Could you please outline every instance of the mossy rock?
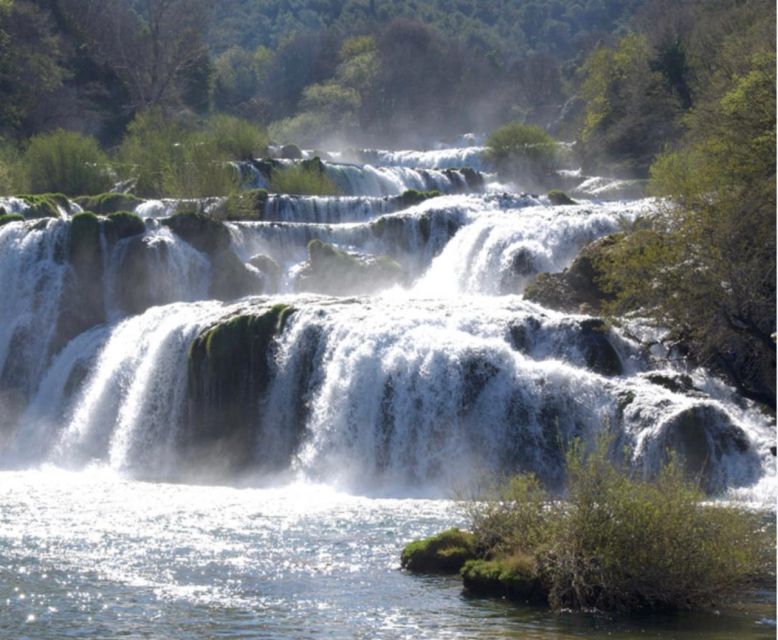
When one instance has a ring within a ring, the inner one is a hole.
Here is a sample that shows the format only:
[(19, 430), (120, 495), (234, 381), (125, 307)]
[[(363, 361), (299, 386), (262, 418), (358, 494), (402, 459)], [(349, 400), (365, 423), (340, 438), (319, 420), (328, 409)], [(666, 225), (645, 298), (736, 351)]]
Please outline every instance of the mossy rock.
[(623, 238), (623, 234), (612, 234), (589, 244), (582, 249), (569, 268), (560, 273), (542, 273), (524, 290), (524, 298), (550, 308), (573, 313), (580, 312), (584, 309), (596, 312), (600, 310), (603, 304), (613, 299), (613, 294), (603, 289), (600, 283), (604, 274), (598, 265), (618, 243)]
[(168, 227), (177, 235), (196, 249), (212, 256), (218, 252), (228, 249), (231, 243), (230, 233), (226, 226), (222, 223), (198, 212), (182, 212), (174, 215), (162, 221), (162, 224)]
[(220, 204), (215, 213), (218, 218), (229, 220), (263, 220), (265, 209), (268, 198), (268, 192), (264, 189), (253, 189), (237, 193), (229, 196)]
[(122, 239), (145, 233), (146, 227), (142, 218), (136, 214), (126, 211), (118, 211), (107, 216), (104, 226), (106, 237), (109, 243), (114, 243)]
[(533, 558), (520, 553), (505, 559), (483, 560), (476, 559), (467, 561), (462, 568), (461, 573), (465, 590), (471, 594), (507, 598), (512, 600), (523, 601), (542, 602), (548, 600)]
[(72, 209), (71, 203), (65, 194), (53, 193), (46, 194), (34, 194), (22, 195), (16, 196), (28, 204), (29, 208), (25, 212), (26, 219), (52, 218), (57, 218), (61, 216), (60, 208), (69, 213)]
[(550, 202), (554, 205), (560, 206), (563, 205), (573, 205), (577, 204), (574, 200), (569, 197), (566, 193), (557, 189), (555, 189), (548, 192), (547, 196)]
[(307, 160), (303, 160), (299, 163), (303, 170), (311, 172), (320, 174), (324, 174), (326, 170), (323, 162), (320, 157), (316, 156)]
[(131, 211), (144, 202), (143, 199), (137, 197), (131, 194), (119, 193), (104, 193), (99, 195), (89, 196), (82, 196), (75, 199), (75, 202), (85, 210), (94, 212), (100, 215), (106, 215), (123, 211)]
[(401, 566), (409, 571), (416, 573), (452, 574), (458, 573), (468, 560), (475, 558), (475, 538), (471, 533), (452, 528), (425, 539), (412, 542), (405, 546), (401, 555)]
[(586, 367), (604, 376), (618, 376), (624, 372), (623, 364), (617, 351), (610, 341), (610, 330), (608, 326), (601, 318), (591, 318), (579, 322), (581, 343), (581, 349), (586, 360)]
[(260, 272), (266, 280), (269, 289), (276, 290), (282, 276), (282, 270), (280, 266), (272, 257), (262, 254), (257, 254), (248, 261), (249, 264)]
[(72, 278), (66, 279), (58, 320), (52, 344), (52, 351), (56, 352), (75, 336), (92, 327), (105, 321), (105, 312), (102, 283), (103, 275), (103, 248), (101, 240), (101, 221), (94, 213), (79, 213), (71, 218), (69, 225), (66, 258), (72, 270)]
[(249, 269), (231, 249), (226, 249), (211, 256), (212, 276), (209, 290), (211, 297), (222, 300), (230, 300), (261, 293), (263, 288), (263, 282), (253, 271)]
[(428, 199), (440, 196), (441, 194), (439, 190), (423, 191), (412, 189), (408, 189), (395, 199), (399, 209), (400, 208), (406, 208), (420, 203)]
[(23, 215), (12, 213), (10, 214), (6, 214), (0, 215), (0, 227), (11, 222), (22, 221), (26, 220)]
[(284, 159), (299, 160), (303, 158), (303, 153), (297, 145), (293, 144), (285, 144), (280, 150), (280, 157)]
[(401, 266), (389, 256), (355, 256), (338, 250), (332, 245), (314, 239), (308, 243), (309, 262), (299, 273), (295, 284), (297, 291), (311, 291), (333, 295), (354, 295), (372, 292), (377, 289), (392, 286), (404, 281), (404, 273)]
[(285, 468), (301, 437), (300, 433), (270, 433), (269, 437), (275, 445), (272, 449), (261, 447), (263, 428), (260, 406), (272, 375), (272, 357), (274, 341), (282, 332), (294, 309), (288, 305), (279, 304), (272, 307), (242, 313), (225, 319), (200, 333), (189, 348), (188, 413), (183, 445), (190, 462), (198, 463), (206, 459), (213, 465), (228, 473), (249, 467), (267, 471)]

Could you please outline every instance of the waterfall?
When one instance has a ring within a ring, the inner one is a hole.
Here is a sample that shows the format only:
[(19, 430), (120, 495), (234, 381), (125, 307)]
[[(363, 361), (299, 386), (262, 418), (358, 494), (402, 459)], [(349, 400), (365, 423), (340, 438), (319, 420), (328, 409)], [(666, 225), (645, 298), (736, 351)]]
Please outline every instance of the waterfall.
[[(147, 220), (121, 235), (102, 217), (86, 258), (73, 257), (69, 219), (11, 222), (0, 227), (0, 279), (6, 292), (0, 310), (0, 462), (9, 467), (48, 462), (77, 469), (95, 462), (137, 477), (173, 479), (299, 477), (360, 493), (403, 495), (442, 495), (486, 472), (531, 470), (553, 487), (563, 480), (566, 448), (577, 438), (589, 443), (606, 431), (635, 473), (655, 474), (670, 450), (678, 452), (711, 493), (774, 493), (773, 421), (704, 369), (692, 369), (654, 344), (660, 332), (633, 320), (623, 332), (594, 317), (562, 313), (522, 300), (521, 293), (538, 273), (564, 271), (585, 245), (651, 215), (656, 203), (648, 198), (552, 207), (545, 197), (487, 192), (480, 169), (481, 147), (464, 148), (415, 151), (362, 151), (363, 165), (324, 162), (323, 168), (345, 195), (324, 197), (269, 194), (260, 221), (165, 220), (182, 207), (214, 215), (221, 199), (146, 201), (135, 210)], [(342, 291), (299, 286), (315, 267), (310, 241), (337, 264), (332, 277), (352, 283), (380, 264), (400, 275)], [(443, 195), (422, 200), (396, 198), (407, 189), (439, 190)], [(606, 182), (589, 181), (592, 194)]]

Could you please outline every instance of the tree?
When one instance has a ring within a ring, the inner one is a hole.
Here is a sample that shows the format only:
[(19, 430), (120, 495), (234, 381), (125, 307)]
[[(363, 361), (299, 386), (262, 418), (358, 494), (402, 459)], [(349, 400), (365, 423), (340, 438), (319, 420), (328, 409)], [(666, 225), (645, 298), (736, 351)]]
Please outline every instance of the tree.
[[(208, 23), (208, 10), (205, 0), (139, 0), (135, 5), (121, 0), (60, 0), (64, 9), (72, 18), (80, 21), (91, 48), (122, 81), (129, 94), (128, 110), (133, 113), (155, 107), (179, 106), (192, 83), (203, 86), (203, 74), (207, 80), (208, 55), (205, 40)], [(197, 97), (202, 98), (202, 90)]]

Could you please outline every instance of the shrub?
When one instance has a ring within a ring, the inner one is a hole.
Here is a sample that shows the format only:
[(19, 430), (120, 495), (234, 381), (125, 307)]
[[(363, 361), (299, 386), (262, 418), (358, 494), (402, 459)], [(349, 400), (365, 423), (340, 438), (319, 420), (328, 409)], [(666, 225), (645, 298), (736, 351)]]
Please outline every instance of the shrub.
[(226, 154), (221, 150), (218, 142), (206, 133), (197, 133), (189, 136), (175, 147), (175, 152), (163, 175), (163, 185), (165, 195), (176, 198), (196, 198), (224, 196), (234, 192), (239, 188), (239, 175), (235, 168), (229, 164)]
[(235, 160), (250, 160), (258, 156), (266, 155), (269, 139), (265, 130), (246, 120), (226, 115), (217, 115), (212, 117), (207, 121), (206, 128), (207, 135), (213, 139), (218, 150), (229, 158)]
[(532, 580), (554, 608), (591, 608), (614, 610), (704, 607), (774, 571), (774, 524), (766, 528), (761, 515), (735, 506), (704, 503), (702, 491), (684, 475), (681, 463), (672, 459), (653, 480), (636, 479), (610, 459), (608, 441), (602, 441), (588, 453), (577, 447), (567, 457), (566, 501), (551, 501), (532, 475), (519, 475), (500, 489), (468, 507), (476, 548), (483, 561), (464, 565), (463, 576), (473, 590), (525, 598)]
[(295, 165), (284, 169), (273, 171), (270, 183), (270, 192), (302, 195), (337, 195), (338, 190), (335, 184), (325, 173), (310, 166)]
[(650, 482), (631, 478), (608, 459), (606, 447), (601, 443), (589, 456), (574, 454), (568, 456), (568, 489), (570, 506), (561, 521), (547, 565), (551, 583), (550, 600), (556, 607), (594, 607), (604, 609), (667, 608), (690, 608), (708, 605), (725, 594), (742, 587), (764, 570), (768, 540), (763, 531), (760, 516), (737, 507), (704, 505), (702, 492), (684, 477), (682, 465), (673, 460), (663, 468), (656, 479)]
[(237, 190), (239, 181), (237, 171), (229, 164), (230, 156), (226, 149), (232, 145), (239, 146), (234, 138), (221, 142), (218, 138), (218, 132), (229, 128), (232, 124), (218, 121), (213, 131), (196, 131), (191, 124), (166, 117), (160, 112), (150, 111), (138, 115), (130, 125), (120, 148), (121, 169), (125, 178), (135, 181), (135, 192), (142, 197), (206, 197), (227, 195)]
[(487, 149), (485, 155), (486, 159), (495, 164), (501, 175), (507, 178), (521, 178), (533, 180), (540, 180), (555, 168), (557, 163), (557, 144), (543, 129), (518, 122), (513, 122), (498, 129), (490, 135), (486, 142)]
[(104, 192), (110, 187), (112, 181), (108, 170), (109, 166), (108, 160), (94, 139), (74, 132), (59, 130), (52, 133), (38, 135), (32, 138), (24, 156), (24, 163), (29, 179), (30, 190), (35, 193), (60, 192), (70, 196)]
[(0, 141), (0, 195), (5, 195), (25, 192), (29, 191), (29, 183), (26, 171), (19, 152), (15, 147), (9, 144), (5, 144)]

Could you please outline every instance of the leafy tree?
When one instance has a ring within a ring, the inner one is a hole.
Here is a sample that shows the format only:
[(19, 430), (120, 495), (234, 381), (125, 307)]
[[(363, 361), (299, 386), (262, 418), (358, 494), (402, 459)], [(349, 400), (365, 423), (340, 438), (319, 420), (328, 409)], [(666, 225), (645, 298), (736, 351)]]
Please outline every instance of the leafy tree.
[(728, 90), (717, 100), (701, 106), (687, 116), (688, 131), (683, 148), (663, 154), (652, 167), (652, 187), (655, 193), (672, 198), (650, 228), (627, 236), (605, 265), (608, 285), (617, 295), (616, 310), (638, 305), (685, 340), (695, 360), (724, 372), (743, 394), (775, 407), (775, 307), (776, 234), (775, 151), (776, 145), (775, 54), (771, 47), (751, 56), (748, 70), (730, 79)]
[(543, 182), (544, 177), (555, 168), (557, 160), (557, 144), (543, 129), (518, 122), (513, 122), (498, 129), (490, 135), (486, 142), (487, 151), (486, 156), (488, 160), (496, 165), (502, 176), (509, 179), (522, 179), (534, 185)]

